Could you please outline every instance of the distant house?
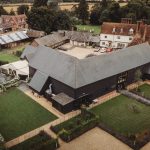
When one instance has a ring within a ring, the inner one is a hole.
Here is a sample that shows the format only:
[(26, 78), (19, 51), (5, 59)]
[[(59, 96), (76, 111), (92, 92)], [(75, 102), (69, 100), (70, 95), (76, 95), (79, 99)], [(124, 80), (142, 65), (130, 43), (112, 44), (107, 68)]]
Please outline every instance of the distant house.
[(26, 18), (26, 15), (22, 14), (24, 15), (12, 15), (14, 16), (10, 15), (2, 15), (0, 18), (0, 30), (3, 34), (3, 32), (12, 31), (16, 31), (20, 29), (23, 29), (28, 27), (26, 20), (27, 16)]
[(147, 41), (150, 41), (150, 26), (146, 25), (143, 21), (138, 21), (137, 24), (132, 24), (132, 20), (127, 18), (123, 18), (121, 23), (104, 22), (101, 28), (100, 41), (100, 46), (102, 47), (118, 49), (124, 48), (128, 46), (140, 44)]
[(76, 47), (65, 52), (60, 50), (54, 49), (44, 46), (36, 46), (38, 47), (29, 46), (26, 48), (21, 57), (23, 59), (27, 59), (29, 63), (29, 69), (31, 80), (29, 84), (30, 88), (36, 92), (47, 97), (52, 96), (51, 99), (53, 106), (63, 113), (66, 113), (74, 109), (79, 107), (82, 103), (89, 103), (96, 98), (111, 91), (121, 89), (134, 82), (134, 75), (137, 69), (140, 69), (142, 73), (144, 78), (150, 78), (150, 47), (148, 43), (144, 43), (139, 45), (127, 47), (119, 51), (112, 51), (114, 52), (88, 57), (84, 57), (80, 58), (79, 55), (83, 55), (86, 49)]

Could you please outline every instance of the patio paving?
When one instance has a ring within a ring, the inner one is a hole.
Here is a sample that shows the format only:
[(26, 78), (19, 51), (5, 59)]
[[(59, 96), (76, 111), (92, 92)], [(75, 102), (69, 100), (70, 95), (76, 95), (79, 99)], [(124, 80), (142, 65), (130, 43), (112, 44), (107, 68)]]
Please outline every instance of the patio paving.
[(102, 130), (97, 127), (89, 131), (72, 141), (68, 143), (63, 144), (59, 149), (60, 150), (132, 150), (131, 148), (114, 137), (106, 132)]

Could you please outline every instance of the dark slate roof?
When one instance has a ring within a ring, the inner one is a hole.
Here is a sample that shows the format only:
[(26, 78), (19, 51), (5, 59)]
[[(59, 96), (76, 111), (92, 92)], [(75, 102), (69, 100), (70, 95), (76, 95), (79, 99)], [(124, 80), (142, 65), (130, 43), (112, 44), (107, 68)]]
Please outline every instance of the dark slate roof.
[(33, 56), (37, 49), (35, 47), (28, 45), (24, 50), (20, 58), (22, 59), (26, 59), (25, 58), (29, 61), (31, 60)]
[(35, 42), (39, 44), (39, 45), (43, 45), (49, 47), (51, 47), (56, 44), (64, 41), (67, 39), (68, 39), (68, 38), (58, 33), (52, 33), (54, 34), (50, 34), (41, 38), (35, 39)]
[(91, 41), (92, 33), (88, 32), (73, 31), (72, 31), (68, 31), (67, 33), (66, 31), (66, 35), (70, 40), (80, 42), (87, 42)]
[(31, 87), (38, 92), (42, 92), (41, 91), (48, 78), (48, 74), (47, 76), (46, 74), (41, 72), (38, 70), (37, 70), (34, 76), (31, 80), (29, 84), (30, 88)]
[(29, 63), (30, 66), (61, 82), (73, 88), (79, 88), (86, 85), (93, 83), (106, 78), (120, 73), (137, 67), (145, 64), (150, 63), (150, 47), (148, 43), (144, 43), (144, 44), (133, 46), (120, 50), (109, 53), (103, 54), (104, 55), (95, 56), (83, 59), (78, 59), (74, 57), (60, 52), (47, 47), (41, 46), (37, 47), (38, 51), (35, 54), (35, 55)]
[(40, 31), (31, 29), (27, 31), (27, 35), (30, 37), (35, 38), (39, 38), (45, 36), (45, 32), (44, 31)]
[(64, 93), (60, 93), (58, 94), (57, 95), (52, 97), (53, 100), (60, 104), (64, 106), (65, 105), (66, 105), (74, 101), (75, 100)]

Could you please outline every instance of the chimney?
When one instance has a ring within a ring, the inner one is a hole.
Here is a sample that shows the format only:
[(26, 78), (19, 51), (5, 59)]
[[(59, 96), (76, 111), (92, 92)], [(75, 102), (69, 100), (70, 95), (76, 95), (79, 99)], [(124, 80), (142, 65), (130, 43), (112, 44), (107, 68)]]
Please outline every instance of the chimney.
[(146, 40), (147, 31), (148, 27), (146, 23), (144, 30), (143, 37), (142, 39), (144, 43)]
[(141, 29), (141, 28), (144, 24), (144, 22), (142, 21), (137, 21), (137, 23), (136, 32), (139, 33)]

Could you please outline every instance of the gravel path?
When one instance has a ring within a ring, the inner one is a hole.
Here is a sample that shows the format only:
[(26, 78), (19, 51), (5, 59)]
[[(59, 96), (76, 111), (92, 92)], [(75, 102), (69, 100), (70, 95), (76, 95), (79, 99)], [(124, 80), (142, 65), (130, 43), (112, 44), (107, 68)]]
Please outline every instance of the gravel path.
[(125, 144), (120, 141), (106, 132), (102, 130), (97, 127), (87, 132), (78, 138), (69, 143), (66, 143), (62, 145), (59, 149), (60, 150), (133, 150)]

